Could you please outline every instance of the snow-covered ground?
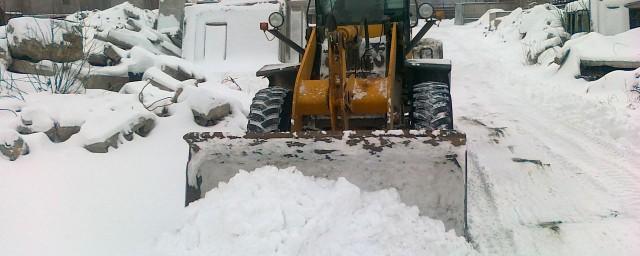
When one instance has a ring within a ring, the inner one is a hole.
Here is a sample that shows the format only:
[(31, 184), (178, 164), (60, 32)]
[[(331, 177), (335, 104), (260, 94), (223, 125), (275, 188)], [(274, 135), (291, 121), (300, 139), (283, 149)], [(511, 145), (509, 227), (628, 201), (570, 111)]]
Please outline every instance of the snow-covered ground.
[[(249, 65), (231, 65), (218, 69), (212, 62), (195, 68), (207, 74), (208, 82), (187, 95), (197, 95), (202, 90), (221, 91), (235, 100), (233, 114), (213, 127), (199, 127), (193, 121), (192, 106), (183, 103), (169, 106), (169, 117), (155, 117), (155, 129), (145, 138), (139, 136), (107, 154), (93, 154), (82, 148), (73, 137), (67, 143), (52, 143), (43, 132), (22, 136), (29, 145), (31, 153), (12, 162), (0, 158), (0, 255), (179, 255), (211, 252), (210, 244), (231, 245), (245, 241), (263, 240), (254, 247), (232, 248), (246, 251), (224, 251), (229, 254), (277, 248), (284, 254), (289, 250), (316, 250), (316, 245), (300, 245), (306, 241), (331, 244), (346, 241), (334, 240), (360, 231), (374, 240), (359, 244), (344, 244), (349, 251), (362, 255), (389, 254), (404, 255), (444, 255), (473, 253), (465, 243), (445, 232), (436, 221), (415, 217), (415, 210), (399, 203), (393, 192), (360, 193), (354, 186), (344, 181), (332, 182), (306, 178), (297, 173), (267, 169), (250, 175), (244, 174), (191, 207), (184, 209), (185, 169), (189, 150), (181, 137), (189, 131), (242, 131), (249, 102), (256, 90), (266, 85), (264, 80), (252, 76), (248, 66), (260, 66), (261, 61), (276, 59), (276, 52)], [(469, 221), (471, 245), (484, 255), (640, 255), (640, 116), (638, 94), (630, 93), (629, 86), (638, 85), (639, 71), (613, 73), (596, 82), (576, 80), (571, 72), (558, 72), (558, 66), (530, 66), (525, 64), (523, 46), (518, 37), (505, 37), (505, 32), (487, 34), (479, 25), (453, 26), (451, 21), (445, 21), (427, 35), (444, 41), (445, 57), (453, 60), (452, 79), (456, 128), (468, 134), (469, 166)], [(228, 203), (220, 195), (238, 196), (274, 184), (270, 192), (276, 195), (315, 190), (307, 197), (282, 199), (281, 203), (297, 217), (314, 219), (328, 229), (288, 229), (268, 239), (286, 239), (282, 246), (255, 233), (272, 230), (274, 224), (231, 215), (223, 217), (222, 225), (206, 229), (206, 225), (220, 218), (210, 207), (222, 207), (247, 216), (256, 215), (281, 220), (266, 204), (275, 198), (262, 194), (251, 209)], [(46, 109), (47, 95), (34, 95), (35, 103), (3, 99), (0, 108), (11, 108), (23, 104)], [(0, 111), (0, 129), (12, 126), (20, 120), (10, 111)], [(387, 218), (368, 219), (344, 210), (367, 212), (370, 217), (382, 209)], [(403, 248), (417, 248), (410, 251), (383, 251), (397, 246), (398, 238), (406, 243)], [(312, 251), (317, 254), (330, 255), (341, 247), (321, 247), (329, 251)], [(398, 236), (392, 239), (376, 231), (386, 230), (385, 225)], [(216, 240), (217, 230), (230, 237)], [(305, 201), (307, 209), (295, 205), (296, 201)], [(130, 103), (129, 94), (118, 97)], [(323, 236), (323, 230), (336, 236)], [(108, 108), (108, 104), (98, 103), (99, 107)], [(324, 218), (335, 213), (339, 218)], [(637, 30), (629, 33), (632, 38), (637, 35)], [(237, 84), (227, 81), (231, 75)], [(68, 112), (87, 113), (82, 109)], [(352, 199), (347, 206), (345, 198)]]
[[(558, 73), (552, 68), (524, 65), (521, 45), (490, 35), (486, 37), (474, 26), (456, 27), (446, 23), (429, 36), (444, 39), (445, 57), (453, 59), (453, 95), (457, 129), (467, 132), (469, 156), (469, 222), (472, 241), (480, 252), (489, 255), (638, 255), (640, 251), (640, 153), (638, 149), (640, 118), (636, 99), (623, 98), (603, 100), (589, 94), (587, 88), (611, 83), (610, 96), (619, 87), (624, 87), (624, 80), (606, 79), (591, 83)], [(634, 72), (619, 72), (610, 76), (622, 76), (632, 81), (635, 77)]]

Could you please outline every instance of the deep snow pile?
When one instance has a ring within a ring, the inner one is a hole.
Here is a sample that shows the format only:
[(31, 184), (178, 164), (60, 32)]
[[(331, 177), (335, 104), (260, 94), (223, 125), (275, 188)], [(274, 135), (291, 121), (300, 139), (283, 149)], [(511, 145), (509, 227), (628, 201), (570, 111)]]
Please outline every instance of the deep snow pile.
[(187, 220), (183, 227), (175, 232), (165, 234), (158, 243), (159, 250), (170, 255), (380, 255), (477, 255), (462, 237), (457, 237), (453, 231), (446, 232), (442, 222), (419, 216), (418, 208), (405, 206), (400, 200), (397, 192), (392, 189), (374, 192), (364, 192), (343, 178), (335, 181), (304, 176), (294, 168), (279, 170), (275, 167), (262, 167), (251, 173), (242, 171), (226, 184), (222, 183), (218, 188), (208, 192), (205, 198), (189, 206)]

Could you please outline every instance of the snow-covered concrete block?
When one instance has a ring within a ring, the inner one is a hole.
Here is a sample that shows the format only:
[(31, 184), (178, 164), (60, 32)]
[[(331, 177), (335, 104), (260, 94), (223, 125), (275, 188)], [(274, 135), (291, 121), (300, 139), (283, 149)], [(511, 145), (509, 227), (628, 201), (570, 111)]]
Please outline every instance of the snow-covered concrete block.
[(81, 130), (81, 126), (60, 126), (57, 122), (54, 127), (53, 131), (44, 132), (49, 138), (52, 142), (57, 143), (65, 142), (66, 141), (76, 134)]
[(121, 137), (128, 141), (132, 141), (134, 137), (134, 133), (142, 137), (146, 137), (155, 127), (155, 119), (141, 117), (127, 125), (130, 127), (125, 130), (116, 132), (113, 134), (102, 139), (94, 139), (95, 142), (85, 145), (84, 148), (90, 152), (95, 153), (108, 153), (110, 148), (117, 149), (121, 143)]
[(20, 114), (21, 124), (18, 128), (18, 132), (22, 134), (30, 134), (40, 132), (47, 132), (55, 127), (55, 122), (49, 114), (44, 107), (34, 106), (23, 108)]
[(45, 93), (30, 94), (26, 96), (24, 106), (19, 114), (22, 122), (18, 126), (18, 130), (24, 134), (43, 132), (54, 142), (61, 142), (86, 148), (92, 152), (106, 152), (111, 147), (116, 148), (126, 140), (132, 140), (134, 134), (146, 137), (155, 126), (156, 115), (146, 109), (144, 105), (138, 101), (138, 95), (129, 95), (101, 90), (86, 90), (85, 94), (73, 94), (65, 95)]
[(186, 70), (185, 71), (183, 67), (179, 66), (166, 65), (162, 65), (161, 70), (163, 72), (169, 75), (175, 79), (181, 81), (189, 80), (191, 79), (195, 79), (194, 75)]
[(85, 145), (84, 148), (88, 151), (94, 153), (108, 153), (110, 147), (111, 148), (116, 148), (117, 150), (119, 143), (119, 139), (120, 133), (116, 133), (116, 134), (110, 136), (103, 141), (92, 143), (88, 145)]
[(10, 130), (0, 130), (0, 157), (6, 159), (10, 161), (15, 161), (21, 156), (25, 155), (29, 153), (29, 148), (26, 142), (21, 138), (17, 132)]
[(26, 74), (32, 74), (42, 76), (51, 76), (55, 75), (54, 66), (53, 68), (54, 63), (47, 61), (43, 61), (36, 63), (19, 59), (15, 59), (8, 68), (9, 71), (17, 73)]
[(129, 131), (127, 131), (123, 134), (125, 138), (129, 141), (133, 140), (133, 134), (136, 134), (142, 137), (147, 137), (150, 133), (155, 127), (156, 124), (154, 119), (148, 118), (140, 118), (139, 117), (138, 122), (134, 123)]
[(198, 87), (184, 87), (184, 89), (178, 98), (176, 102), (186, 102), (190, 107), (194, 116), (194, 120), (198, 125), (206, 127), (212, 126), (216, 124), (225, 117), (231, 114), (231, 105), (225, 97), (219, 91)]
[(60, 20), (42, 19), (23, 17), (9, 20), (7, 27), (8, 45), (13, 58), (29, 60), (33, 61), (50, 60), (56, 62), (71, 62), (80, 60), (84, 57), (82, 29), (78, 24)]
[(123, 86), (129, 82), (130, 82), (130, 78), (127, 76), (123, 76), (111, 75), (95, 73), (91, 73), (86, 77), (85, 86), (86, 89), (99, 89), (111, 91), (116, 92), (120, 91)]
[(105, 52), (93, 52), (95, 53), (90, 53), (88, 56), (88, 63), (93, 66), (108, 66), (110, 63), (110, 59), (103, 53)]
[(21, 134), (45, 133), (52, 142), (57, 143), (65, 142), (72, 136), (80, 131), (80, 125), (70, 125), (64, 126), (55, 120), (42, 108), (27, 108), (21, 112), (21, 124), (16, 129)]
[(162, 90), (169, 91), (176, 91), (182, 81), (179, 81), (169, 75), (165, 73), (160, 69), (155, 67), (151, 67), (145, 72), (143, 76), (143, 80), (151, 82), (153, 86), (154, 86)]
[(111, 44), (107, 44), (105, 47), (104, 52), (105, 56), (111, 60), (113, 64), (119, 64), (122, 58), (125, 57), (123, 53), (125, 51), (122, 49), (120, 49), (115, 46)]
[(231, 107), (229, 103), (223, 103), (219, 105), (211, 105), (206, 112), (199, 109), (192, 109), (193, 114), (194, 116), (194, 120), (198, 125), (206, 127), (212, 126), (216, 124), (221, 120), (227, 116), (231, 114)]
[(130, 49), (136, 46), (142, 47), (150, 51), (155, 54), (159, 54), (160, 52), (145, 36), (130, 30), (124, 29), (111, 29), (111, 30), (103, 32), (98, 33), (94, 36), (98, 39), (112, 44), (126, 50)]
[(54, 123), (54, 126), (49, 129), (45, 131), (38, 131), (38, 129), (34, 129), (29, 125), (21, 125), (17, 127), (17, 131), (21, 134), (31, 134), (35, 133), (42, 132), (49, 138), (51, 142), (58, 143), (64, 142), (68, 140), (72, 136), (80, 131), (81, 127), (79, 126), (69, 126), (67, 127), (61, 126), (57, 123)]

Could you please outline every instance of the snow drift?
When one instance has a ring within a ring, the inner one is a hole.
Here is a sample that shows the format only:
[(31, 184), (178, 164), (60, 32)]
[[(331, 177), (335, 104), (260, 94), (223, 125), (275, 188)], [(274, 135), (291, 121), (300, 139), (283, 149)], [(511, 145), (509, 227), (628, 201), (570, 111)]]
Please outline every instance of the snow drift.
[(477, 255), (463, 237), (456, 237), (453, 231), (446, 232), (443, 222), (419, 216), (417, 207), (409, 207), (400, 202), (398, 193), (392, 189), (373, 192), (364, 192), (343, 178), (336, 181), (306, 177), (294, 168), (279, 170), (274, 167), (262, 167), (251, 173), (242, 171), (226, 184), (222, 183), (218, 188), (208, 192), (205, 198), (190, 205), (184, 226), (177, 231), (165, 234), (158, 243), (158, 249), (167, 255)]

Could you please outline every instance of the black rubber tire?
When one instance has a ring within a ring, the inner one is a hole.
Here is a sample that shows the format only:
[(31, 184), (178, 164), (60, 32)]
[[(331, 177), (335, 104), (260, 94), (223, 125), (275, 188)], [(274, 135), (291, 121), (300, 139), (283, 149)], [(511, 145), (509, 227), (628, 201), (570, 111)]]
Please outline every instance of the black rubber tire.
[(426, 82), (415, 85), (412, 91), (413, 95), (411, 119), (413, 129), (447, 130), (453, 130), (453, 125), (452, 100), (450, 92), (450, 88), (448, 84), (437, 82)]
[(270, 87), (258, 91), (253, 100), (248, 118), (247, 132), (250, 133), (287, 132), (291, 130), (291, 118), (292, 100), (293, 96), (291, 91), (281, 87), (276, 86)]

